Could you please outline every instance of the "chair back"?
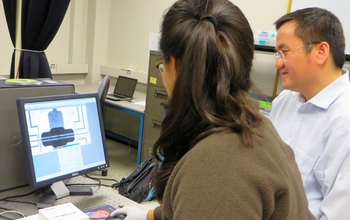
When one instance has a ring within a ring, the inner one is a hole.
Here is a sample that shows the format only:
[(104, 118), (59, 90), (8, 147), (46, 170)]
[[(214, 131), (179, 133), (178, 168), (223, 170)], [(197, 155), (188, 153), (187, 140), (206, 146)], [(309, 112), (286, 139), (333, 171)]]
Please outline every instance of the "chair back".
[(110, 82), (110, 77), (107, 75), (105, 75), (102, 80), (99, 87), (98, 92), (98, 94), (100, 102), (101, 110), (103, 114), (104, 104), (108, 91)]

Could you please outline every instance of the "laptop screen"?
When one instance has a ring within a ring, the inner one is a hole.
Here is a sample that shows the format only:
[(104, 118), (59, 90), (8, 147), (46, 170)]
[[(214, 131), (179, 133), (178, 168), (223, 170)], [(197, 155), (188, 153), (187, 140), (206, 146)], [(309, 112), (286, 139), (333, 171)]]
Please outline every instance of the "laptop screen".
[(132, 98), (135, 90), (136, 85), (138, 80), (137, 79), (121, 76), (119, 76), (114, 90), (114, 94), (120, 96), (128, 98)]

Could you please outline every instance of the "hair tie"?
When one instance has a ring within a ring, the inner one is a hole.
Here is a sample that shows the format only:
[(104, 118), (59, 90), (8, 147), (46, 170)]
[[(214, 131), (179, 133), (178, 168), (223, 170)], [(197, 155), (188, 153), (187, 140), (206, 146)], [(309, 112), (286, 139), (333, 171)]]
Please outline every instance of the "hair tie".
[(212, 22), (214, 26), (216, 31), (217, 31), (218, 24), (217, 20), (213, 17), (209, 15), (208, 15), (201, 17), (199, 20), (199, 22), (203, 20), (207, 19)]

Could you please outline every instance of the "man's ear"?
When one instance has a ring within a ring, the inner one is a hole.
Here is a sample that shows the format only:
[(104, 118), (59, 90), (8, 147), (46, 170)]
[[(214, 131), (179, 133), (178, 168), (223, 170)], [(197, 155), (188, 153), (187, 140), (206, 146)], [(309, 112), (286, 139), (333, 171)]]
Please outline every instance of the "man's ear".
[(328, 43), (324, 41), (323, 41), (318, 44), (315, 45), (315, 48), (317, 53), (316, 60), (317, 64), (322, 65), (330, 58), (330, 48)]

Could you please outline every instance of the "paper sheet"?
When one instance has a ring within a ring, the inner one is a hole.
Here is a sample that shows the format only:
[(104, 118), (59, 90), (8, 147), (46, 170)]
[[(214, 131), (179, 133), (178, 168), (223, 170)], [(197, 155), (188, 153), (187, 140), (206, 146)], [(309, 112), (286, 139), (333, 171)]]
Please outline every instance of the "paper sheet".
[(145, 106), (146, 102), (147, 101), (141, 101), (139, 102), (135, 102), (134, 104), (138, 105)]

